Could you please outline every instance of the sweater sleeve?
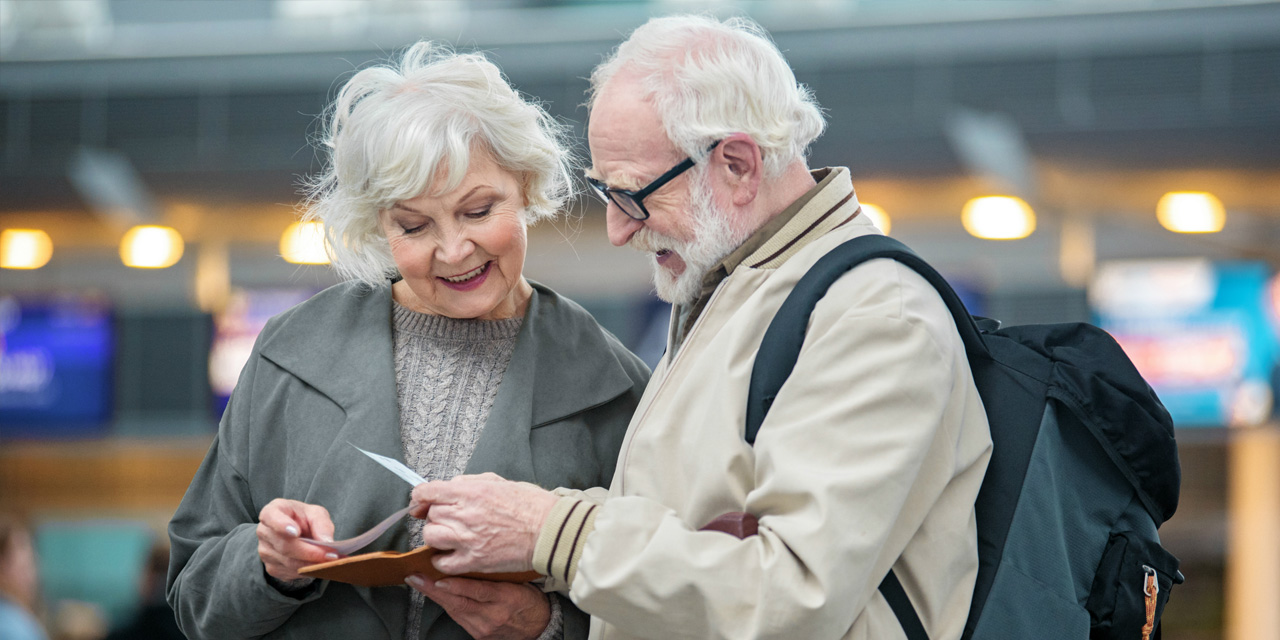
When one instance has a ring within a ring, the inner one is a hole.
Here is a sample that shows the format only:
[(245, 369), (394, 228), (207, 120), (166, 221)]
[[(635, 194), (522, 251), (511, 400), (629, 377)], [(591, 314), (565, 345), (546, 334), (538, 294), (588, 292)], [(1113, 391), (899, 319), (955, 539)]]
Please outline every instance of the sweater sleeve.
[(174, 610), (181, 630), (191, 639), (261, 637), (282, 625), (302, 604), (320, 598), (328, 581), (322, 581), (294, 596), (284, 594), (269, 583), (257, 549), (257, 509), (240, 466), (247, 458), (254, 380), (260, 360), (256, 347), (241, 375), (211, 447), (169, 525), (171, 560), (167, 581), (167, 600)]

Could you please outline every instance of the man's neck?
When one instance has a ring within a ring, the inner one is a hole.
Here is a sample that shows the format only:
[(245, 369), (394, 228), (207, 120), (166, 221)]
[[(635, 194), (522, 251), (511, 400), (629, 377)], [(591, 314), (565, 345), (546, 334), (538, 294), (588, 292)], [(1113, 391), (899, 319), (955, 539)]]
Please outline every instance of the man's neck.
[(767, 180), (760, 186), (759, 195), (754, 203), (753, 212), (748, 218), (750, 233), (754, 233), (815, 187), (817, 183), (803, 161), (798, 160), (791, 163), (780, 176)]

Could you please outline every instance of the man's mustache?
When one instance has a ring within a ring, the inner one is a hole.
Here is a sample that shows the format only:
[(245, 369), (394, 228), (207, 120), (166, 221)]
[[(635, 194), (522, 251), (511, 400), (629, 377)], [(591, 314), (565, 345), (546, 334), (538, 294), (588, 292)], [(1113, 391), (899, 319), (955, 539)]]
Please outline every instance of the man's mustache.
[(684, 244), (674, 239), (646, 228), (642, 228), (634, 234), (628, 243), (629, 247), (638, 251), (650, 253), (656, 253), (667, 250), (679, 253)]

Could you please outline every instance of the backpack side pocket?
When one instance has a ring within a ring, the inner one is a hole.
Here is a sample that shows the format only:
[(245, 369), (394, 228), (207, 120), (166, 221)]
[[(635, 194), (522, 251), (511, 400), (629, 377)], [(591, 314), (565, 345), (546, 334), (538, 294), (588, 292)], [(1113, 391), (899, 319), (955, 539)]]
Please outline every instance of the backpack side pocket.
[(1147, 576), (1154, 572), (1157, 586), (1155, 620), (1159, 620), (1173, 585), (1184, 581), (1178, 570), (1179, 560), (1163, 548), (1157, 541), (1133, 531), (1113, 532), (1103, 553), (1086, 605), (1091, 619), (1090, 640), (1117, 640), (1141, 637), (1141, 631), (1146, 621)]

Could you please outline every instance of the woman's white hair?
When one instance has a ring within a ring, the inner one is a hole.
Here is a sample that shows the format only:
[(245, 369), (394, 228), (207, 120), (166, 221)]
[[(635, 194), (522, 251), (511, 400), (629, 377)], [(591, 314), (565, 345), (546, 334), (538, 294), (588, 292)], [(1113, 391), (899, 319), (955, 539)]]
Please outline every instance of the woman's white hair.
[(522, 98), (505, 80), (497, 67), (480, 54), (459, 54), (426, 40), (407, 49), (399, 60), (361, 70), (349, 79), (325, 114), (325, 127), (316, 143), (326, 157), (324, 171), (306, 181), (303, 219), (322, 221), (334, 267), (345, 277), (376, 285), (397, 272), (378, 214), (398, 202), (416, 197), (431, 188), (433, 194), (443, 194), (457, 187), (465, 177), (472, 151), (488, 152), (501, 167), (517, 176), (524, 191), (526, 224), (554, 216), (572, 194), (566, 127), (554, 121), (544, 109)]
[(639, 28), (591, 73), (590, 108), (603, 86), (621, 70), (638, 75), (645, 91), (657, 110), (671, 142), (685, 154), (700, 161), (706, 157), (708, 145), (738, 131), (749, 135), (762, 150), (766, 176), (777, 177), (792, 161), (804, 159), (809, 145), (825, 130), (826, 122), (810, 90), (796, 81), (793, 72), (774, 43), (760, 26), (747, 18), (731, 18), (722, 22), (709, 16), (679, 15), (652, 19)]

